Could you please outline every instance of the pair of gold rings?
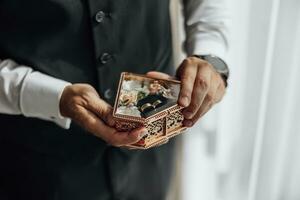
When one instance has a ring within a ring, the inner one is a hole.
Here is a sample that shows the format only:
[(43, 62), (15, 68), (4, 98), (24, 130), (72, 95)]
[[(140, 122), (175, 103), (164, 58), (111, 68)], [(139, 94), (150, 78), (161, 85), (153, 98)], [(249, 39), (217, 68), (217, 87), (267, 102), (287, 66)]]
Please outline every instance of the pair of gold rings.
[(141, 110), (143, 113), (146, 109), (150, 108), (154, 108), (154, 109), (163, 102), (161, 100), (157, 100), (151, 104), (149, 103), (144, 104), (141, 106)]

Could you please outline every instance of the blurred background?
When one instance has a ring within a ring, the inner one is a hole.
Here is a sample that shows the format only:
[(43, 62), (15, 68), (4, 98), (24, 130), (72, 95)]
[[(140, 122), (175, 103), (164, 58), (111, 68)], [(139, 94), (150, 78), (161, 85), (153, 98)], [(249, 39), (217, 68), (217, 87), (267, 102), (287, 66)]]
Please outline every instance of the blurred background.
[[(214, 107), (195, 127), (187, 132), (181, 139), (178, 151), (177, 168), (170, 192), (170, 199), (176, 200), (300, 200), (300, 113), (300, 52), (300, 0), (226, 0), (232, 18), (230, 48), (227, 61), (231, 70), (228, 90), (223, 102)], [(172, 0), (171, 10), (173, 19), (174, 39), (175, 52), (178, 64), (185, 57), (182, 52), (181, 43), (184, 38), (180, 4), (177, 0)]]

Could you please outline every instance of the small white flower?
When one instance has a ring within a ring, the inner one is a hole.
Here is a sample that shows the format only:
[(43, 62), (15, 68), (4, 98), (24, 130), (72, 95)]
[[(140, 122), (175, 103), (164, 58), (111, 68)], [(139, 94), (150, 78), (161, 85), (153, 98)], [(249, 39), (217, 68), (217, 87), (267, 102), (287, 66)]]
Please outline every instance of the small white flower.
[(125, 90), (135, 90), (139, 88), (141, 88), (141, 82), (136, 80), (127, 80), (129, 81), (124, 81), (122, 85), (122, 89)]

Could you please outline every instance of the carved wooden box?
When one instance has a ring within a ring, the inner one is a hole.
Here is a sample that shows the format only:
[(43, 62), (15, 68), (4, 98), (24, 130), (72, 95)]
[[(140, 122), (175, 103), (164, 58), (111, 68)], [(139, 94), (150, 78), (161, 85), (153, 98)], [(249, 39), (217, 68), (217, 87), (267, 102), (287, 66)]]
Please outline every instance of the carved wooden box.
[(166, 143), (168, 139), (177, 135), (187, 129), (182, 124), (184, 118), (181, 111), (182, 107), (177, 104), (178, 97), (180, 89), (180, 81), (175, 80), (155, 79), (143, 75), (139, 75), (125, 72), (121, 74), (117, 96), (116, 97), (113, 115), (116, 121), (116, 128), (120, 131), (129, 131), (144, 125), (147, 129), (149, 134), (143, 137), (138, 143), (126, 146), (129, 148), (138, 149), (145, 149)]

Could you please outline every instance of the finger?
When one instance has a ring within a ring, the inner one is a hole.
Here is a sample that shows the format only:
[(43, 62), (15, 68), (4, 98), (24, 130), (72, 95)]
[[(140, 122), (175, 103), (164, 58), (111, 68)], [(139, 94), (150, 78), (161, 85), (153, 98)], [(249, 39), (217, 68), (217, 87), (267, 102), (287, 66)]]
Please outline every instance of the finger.
[(173, 77), (165, 73), (155, 71), (151, 71), (146, 74), (146, 75), (151, 78), (166, 79), (175, 79), (175, 77)]
[(219, 96), (222, 91), (222, 88), (220, 80), (218, 77), (219, 76), (213, 76), (213, 77), (210, 82), (210, 88), (203, 101), (199, 109), (198, 108), (195, 114), (192, 118), (191, 117), (189, 122), (188, 119), (185, 123), (190, 125), (191, 126), (199, 120), (204, 114), (208, 112), (213, 105), (219, 101)]
[(98, 118), (98, 120), (97, 121), (97, 116), (92, 113), (89, 113), (90, 117), (95, 118), (93, 122), (94, 122), (93, 124), (90, 120), (86, 120), (90, 123), (88, 125), (95, 135), (101, 138), (109, 144), (117, 147), (121, 146), (138, 142), (141, 138), (147, 134), (148, 134), (147, 130), (143, 127), (136, 129), (131, 132), (118, 132), (116, 129), (106, 125), (105, 123)]
[(196, 116), (193, 120), (194, 124), (195, 123), (202, 117), (212, 108), (215, 103), (211, 102), (209, 103), (199, 112), (200, 114), (200, 116)]
[(226, 90), (224, 83), (222, 83), (218, 86), (217, 91), (215, 97), (215, 101), (216, 103), (220, 102), (225, 94)]
[[(185, 126), (189, 126), (188, 127), (192, 126), (204, 115), (209, 111), (214, 104), (220, 102), (223, 97), (225, 93), (226, 90), (224, 82), (222, 78), (219, 74), (215, 73), (213, 73), (210, 80), (209, 89), (199, 109), (193, 109), (197, 111), (196, 112), (193, 117), (191, 117), (189, 116), (184, 122)], [(209, 67), (212, 67), (208, 65), (206, 65)], [(196, 91), (195, 89), (194, 87), (194, 91)], [(193, 103), (190, 104), (193, 105)], [(188, 111), (183, 111), (186, 112)]]
[(121, 146), (128, 145), (136, 143), (146, 135), (148, 134), (148, 132), (146, 128), (143, 127), (135, 129), (130, 132), (114, 132), (110, 137), (110, 142), (108, 142), (114, 146), (120, 147)]
[(82, 106), (80, 106), (76, 108), (73, 115), (74, 116), (73, 119), (75, 121), (88, 131), (101, 138), (105, 140), (106, 139), (104, 134), (102, 133), (110, 133), (115, 132), (115, 129), (108, 126), (94, 113)]
[(181, 81), (181, 88), (178, 101), (179, 105), (184, 106), (182, 107), (187, 107), (190, 103), (193, 89), (196, 76), (197, 72), (197, 68), (196, 64), (195, 64), (188, 59), (186, 59), (181, 65), (178, 70), (178, 75)]
[(115, 120), (114, 120), (112, 115), (113, 111), (113, 109), (110, 105), (100, 98), (96, 96), (91, 96), (91, 97), (88, 102), (87, 109), (94, 113), (95, 114), (100, 118), (107, 124), (110, 126), (114, 126), (115, 124)]
[(183, 113), (186, 119), (192, 119), (202, 104), (208, 92), (214, 93), (216, 89), (217, 88), (214, 88), (215, 83), (212, 80), (212, 73), (211, 67), (207, 64), (203, 62), (199, 64), (197, 75), (195, 80), (193, 89), (191, 102), (189, 106), (185, 109)]
[(196, 113), (192, 119), (185, 119), (183, 122), (184, 126), (191, 127), (207, 112), (210, 110), (214, 103), (205, 99), (203, 102), (203, 103), (200, 108)]
[(80, 108), (78, 117), (74, 120), (76, 121), (83, 127), (88, 131), (112, 145), (117, 147), (138, 142), (141, 138), (148, 134), (147, 129), (144, 128), (144, 127), (136, 129), (131, 132), (119, 132), (114, 128), (108, 126), (99, 118), (92, 112), (91, 112), (83, 107), (81, 108)]

